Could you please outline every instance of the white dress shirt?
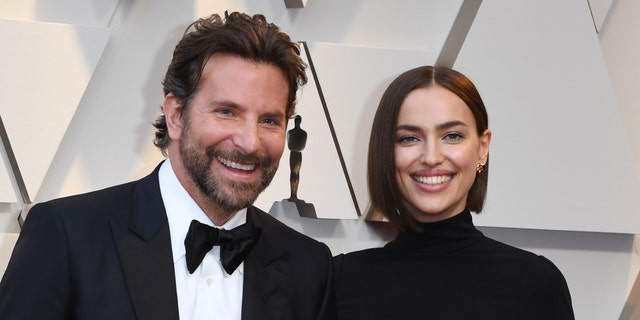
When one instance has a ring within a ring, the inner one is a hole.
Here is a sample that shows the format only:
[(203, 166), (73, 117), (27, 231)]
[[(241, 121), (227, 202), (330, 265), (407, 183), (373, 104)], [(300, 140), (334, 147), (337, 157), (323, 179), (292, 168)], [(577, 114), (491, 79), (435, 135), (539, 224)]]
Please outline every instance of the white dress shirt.
[(168, 219), (172, 248), (180, 320), (202, 320), (206, 319), (241, 320), (242, 297), (244, 262), (229, 276), (224, 269), (220, 261), (220, 247), (216, 246), (206, 254), (202, 262), (194, 272), (190, 275), (186, 265), (184, 240), (193, 219), (208, 225), (224, 229), (231, 229), (246, 222), (246, 208), (238, 212), (226, 223), (222, 226), (216, 226), (212, 222), (181, 185), (172, 169), (168, 157), (159, 170), (159, 181), (161, 193)]

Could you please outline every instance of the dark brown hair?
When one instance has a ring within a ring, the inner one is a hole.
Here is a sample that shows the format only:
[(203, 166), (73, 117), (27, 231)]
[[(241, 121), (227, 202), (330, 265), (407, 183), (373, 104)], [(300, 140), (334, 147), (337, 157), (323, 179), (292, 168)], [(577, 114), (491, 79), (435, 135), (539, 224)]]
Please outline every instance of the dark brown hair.
[[(397, 228), (403, 231), (409, 228), (419, 231), (417, 220), (409, 213), (395, 177), (395, 158), (394, 151), (397, 121), (401, 105), (408, 94), (415, 89), (433, 86), (439, 86), (452, 92), (462, 99), (472, 112), (476, 123), (478, 136), (482, 135), (488, 127), (488, 116), (483, 102), (474, 84), (464, 75), (454, 70), (443, 67), (423, 66), (406, 71), (393, 80), (384, 93), (378, 106), (372, 127), (369, 145), (367, 177), (368, 187), (372, 210), (379, 212), (383, 215)], [(488, 157), (483, 172), (476, 175), (475, 180), (468, 193), (466, 208), (477, 213), (482, 211), (486, 197), (488, 178)]]
[[(182, 38), (175, 48), (172, 59), (162, 83), (165, 96), (171, 92), (182, 104), (182, 112), (186, 112), (193, 98), (199, 87), (204, 66), (212, 54), (225, 53), (258, 62), (276, 66), (282, 71), (289, 84), (289, 95), (285, 113), (288, 120), (295, 113), (296, 95), (299, 87), (307, 83), (306, 71), (306, 64), (300, 57), (300, 49), (298, 44), (291, 41), (288, 35), (280, 31), (279, 27), (272, 23), (268, 23), (263, 15), (257, 14), (252, 17), (244, 13), (237, 12), (225, 13), (224, 21), (217, 13), (193, 22), (186, 30)], [(156, 130), (154, 144), (165, 153), (169, 141), (165, 115), (160, 115), (154, 124)]]

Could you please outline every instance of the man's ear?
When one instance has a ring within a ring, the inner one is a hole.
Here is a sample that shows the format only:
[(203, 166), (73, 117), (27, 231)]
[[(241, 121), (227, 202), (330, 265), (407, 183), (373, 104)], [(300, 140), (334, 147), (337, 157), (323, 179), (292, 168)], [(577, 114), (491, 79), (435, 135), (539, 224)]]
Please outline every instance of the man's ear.
[(162, 108), (164, 113), (167, 126), (168, 133), (171, 140), (179, 140), (182, 129), (182, 103), (171, 93), (169, 93), (165, 96)]

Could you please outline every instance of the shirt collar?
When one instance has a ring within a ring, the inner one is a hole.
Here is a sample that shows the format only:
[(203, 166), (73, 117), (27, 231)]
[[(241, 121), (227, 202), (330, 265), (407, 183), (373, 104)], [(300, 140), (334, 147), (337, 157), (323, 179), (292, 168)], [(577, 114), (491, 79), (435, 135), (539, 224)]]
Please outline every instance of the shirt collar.
[(216, 227), (229, 230), (245, 223), (247, 210), (246, 208), (242, 209), (235, 214), (222, 226), (216, 226), (212, 222), (188, 193), (180, 183), (172, 168), (169, 158), (168, 157), (159, 170), (159, 182), (161, 194), (164, 203), (169, 225), (173, 257), (174, 263), (185, 254), (184, 240), (188, 231), (190, 224), (193, 219), (205, 224)]

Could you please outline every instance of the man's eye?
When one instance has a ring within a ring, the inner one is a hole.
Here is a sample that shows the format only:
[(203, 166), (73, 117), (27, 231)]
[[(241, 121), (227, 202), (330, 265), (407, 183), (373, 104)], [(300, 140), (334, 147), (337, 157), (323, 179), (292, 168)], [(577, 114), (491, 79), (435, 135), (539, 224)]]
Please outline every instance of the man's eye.
[(277, 119), (271, 118), (265, 118), (259, 121), (263, 124), (269, 125), (278, 126), (283, 122)]

